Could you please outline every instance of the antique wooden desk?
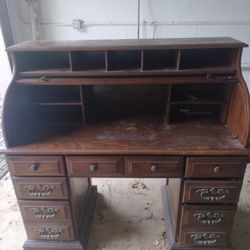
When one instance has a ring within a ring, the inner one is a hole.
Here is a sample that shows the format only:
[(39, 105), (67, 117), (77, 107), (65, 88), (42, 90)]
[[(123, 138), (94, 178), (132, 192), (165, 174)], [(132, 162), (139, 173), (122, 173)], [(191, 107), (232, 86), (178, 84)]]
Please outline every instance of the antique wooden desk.
[(86, 249), (88, 236), (97, 192), (96, 187), (91, 185), (91, 177), (132, 177), (167, 178), (167, 183), (162, 190), (162, 194), (169, 246), (170, 250), (230, 250), (229, 235), (238, 201), (245, 169), (250, 151), (248, 147), (249, 133), (249, 94), (241, 72), (241, 60), (242, 48), (248, 45), (231, 38), (200, 38), (198, 39), (180, 39), (50, 42), (25, 42), (7, 49), (14, 61), (14, 75), (6, 95), (3, 111), (3, 131), (6, 145), (1, 147), (0, 151), (6, 155), (14, 186), (26, 229), (28, 239), (24, 245), (24, 249), (73, 250)]

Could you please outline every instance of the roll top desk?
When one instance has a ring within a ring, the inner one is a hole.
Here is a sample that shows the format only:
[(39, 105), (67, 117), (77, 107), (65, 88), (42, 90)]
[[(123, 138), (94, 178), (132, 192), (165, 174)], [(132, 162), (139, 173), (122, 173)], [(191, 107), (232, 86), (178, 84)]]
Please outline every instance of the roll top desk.
[(6, 94), (3, 110), (3, 128), (5, 143), (0, 150), (5, 154), (28, 237), (23, 249), (83, 250), (87, 248), (87, 241), (97, 192), (97, 188), (91, 184), (91, 177), (125, 177), (166, 178), (166, 185), (161, 189), (169, 249), (174, 250), (232, 250), (229, 238), (249, 154), (249, 96), (247, 87), (241, 72), (241, 57), (243, 48), (246, 44), (231, 38), (192, 38), (185, 39), (124, 40), (42, 42), (24, 42), (7, 49), (13, 61), (13, 78)]

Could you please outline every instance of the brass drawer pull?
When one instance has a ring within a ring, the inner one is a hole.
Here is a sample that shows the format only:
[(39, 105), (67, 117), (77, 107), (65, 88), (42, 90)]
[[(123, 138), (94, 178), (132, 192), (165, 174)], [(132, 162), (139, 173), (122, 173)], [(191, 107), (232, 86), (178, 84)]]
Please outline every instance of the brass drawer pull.
[(159, 168), (157, 165), (152, 165), (150, 169), (152, 173), (153, 172), (157, 172)]
[(222, 220), (224, 217), (224, 213), (216, 212), (201, 212), (193, 214), (193, 216), (197, 221), (198, 223), (206, 225), (212, 225), (219, 224)]
[(197, 191), (195, 192), (200, 194), (200, 198), (204, 200), (209, 202), (220, 201), (226, 198), (226, 194), (229, 194), (229, 189), (223, 188), (205, 188), (201, 189), (195, 190)]
[(42, 229), (37, 229), (35, 230), (39, 235), (40, 238), (44, 240), (54, 240), (59, 238), (63, 232), (63, 230), (62, 229), (54, 228), (40, 228)]
[(49, 80), (47, 76), (42, 76), (40, 79), (43, 81), (48, 81)]
[(24, 189), (28, 191), (29, 195), (33, 197), (46, 197), (51, 195), (55, 189), (56, 188), (52, 185), (48, 185), (38, 184), (36, 185), (26, 185), (25, 184)]
[(93, 172), (97, 171), (97, 165), (95, 164), (91, 164), (89, 168), (91, 172)]
[(216, 173), (220, 173), (222, 169), (220, 166), (214, 166), (213, 170), (215, 174)]
[(195, 233), (190, 235), (190, 238), (194, 240), (194, 242), (196, 245), (205, 246), (212, 245), (216, 243), (219, 238), (220, 240), (220, 234), (212, 233)]
[(30, 168), (32, 172), (36, 172), (38, 169), (40, 165), (38, 162), (33, 163), (30, 167)]
[(33, 208), (29, 209), (33, 216), (38, 219), (45, 219), (43, 220), (52, 219), (56, 217), (56, 216), (59, 212), (60, 211), (56, 208), (52, 208), (43, 207), (39, 208)]

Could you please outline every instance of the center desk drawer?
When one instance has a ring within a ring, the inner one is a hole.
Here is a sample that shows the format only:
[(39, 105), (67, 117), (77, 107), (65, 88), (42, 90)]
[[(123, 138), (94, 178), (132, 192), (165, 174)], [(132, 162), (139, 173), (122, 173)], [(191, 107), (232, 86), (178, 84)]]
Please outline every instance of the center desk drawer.
[(12, 175), (17, 176), (64, 176), (65, 172), (63, 158), (59, 156), (7, 156), (6, 159), (8, 163), (8, 166)]
[(230, 178), (228, 177), (237, 178), (243, 178), (247, 162), (247, 158), (245, 157), (188, 157), (187, 160), (187, 166), (185, 176), (191, 178)]
[(183, 202), (186, 203), (237, 203), (238, 201), (242, 183), (239, 181), (185, 181), (184, 190)]
[(66, 157), (66, 159), (68, 175), (77, 177), (81, 176), (86, 177), (121, 177), (123, 174), (123, 158), (121, 157), (114, 157), (110, 156), (104, 157), (100, 157), (80, 156), (68, 156), (70, 157)]
[(127, 160), (127, 170), (128, 176), (139, 177), (179, 177), (182, 175), (183, 163), (183, 159), (180, 157), (146, 157), (143, 156), (139, 157), (128, 157)]
[(47, 178), (39, 177), (13, 177), (13, 182), (17, 198), (20, 199), (67, 199), (68, 195), (68, 192), (66, 178), (62, 177), (51, 177)]

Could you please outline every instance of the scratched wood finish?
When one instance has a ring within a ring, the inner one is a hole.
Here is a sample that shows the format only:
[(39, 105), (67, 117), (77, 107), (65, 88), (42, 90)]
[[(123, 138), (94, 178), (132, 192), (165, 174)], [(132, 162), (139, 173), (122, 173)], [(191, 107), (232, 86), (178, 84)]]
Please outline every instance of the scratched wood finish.
[[(226, 203), (237, 203), (239, 199), (239, 196), (241, 188), (242, 182), (238, 181), (218, 181), (212, 180), (214, 181), (205, 181), (187, 180), (189, 181), (185, 181), (184, 189), (185, 191), (183, 197), (183, 202), (188, 203), (212, 203), (217, 204), (217, 203), (221, 204)], [(218, 199), (215, 198), (217, 197)]]
[(237, 157), (188, 157), (187, 160), (187, 166), (185, 176), (189, 178), (243, 178), (244, 175), (247, 162), (247, 158)]
[(65, 176), (65, 172), (63, 158), (60, 156), (10, 156), (10, 155), (6, 157), (7, 163), (12, 175), (17, 176)]
[[(248, 45), (233, 38), (224, 38), (204, 38), (128, 40), (72, 41), (55, 42), (51, 41), (25, 42), (7, 49), (14, 62), (13, 78), (7, 92), (3, 107), (3, 129), (5, 144), (0, 146), (0, 151), (7, 155), (14, 186), (23, 216), (28, 238), (24, 246), (25, 250), (53, 249), (82, 250), (87, 248), (88, 235), (95, 204), (97, 190), (91, 183), (91, 177), (123, 177), (174, 178), (167, 181), (168, 188), (163, 190), (164, 211), (170, 250), (206, 250), (208, 243), (211, 250), (231, 250), (228, 237), (240, 191), (245, 169), (250, 153), (248, 146), (250, 129), (249, 93), (241, 71), (241, 57), (243, 48)], [(214, 223), (220, 222), (216, 228), (205, 223), (211, 218)], [(218, 222), (216, 211), (222, 211), (224, 217)], [(51, 221), (42, 222), (46, 215)]]

